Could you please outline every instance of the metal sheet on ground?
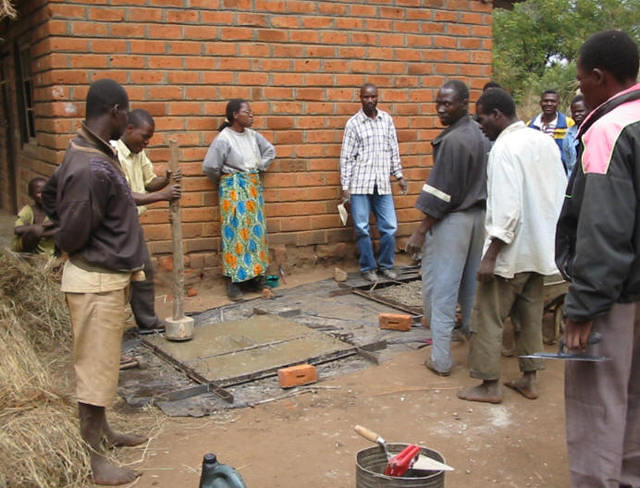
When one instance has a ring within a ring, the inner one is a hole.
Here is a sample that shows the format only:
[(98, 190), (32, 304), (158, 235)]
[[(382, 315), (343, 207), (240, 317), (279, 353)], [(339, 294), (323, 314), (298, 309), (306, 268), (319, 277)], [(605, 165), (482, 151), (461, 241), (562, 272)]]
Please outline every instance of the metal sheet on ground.
[(273, 315), (257, 315), (248, 319), (223, 322), (196, 328), (193, 341), (181, 343), (171, 343), (160, 337), (152, 337), (149, 342), (194, 370), (208, 380), (213, 381), (220, 385), (229, 385), (235, 382), (273, 372), (281, 367), (301, 362), (341, 357), (354, 350), (353, 346), (325, 334), (299, 324), (292, 320)]

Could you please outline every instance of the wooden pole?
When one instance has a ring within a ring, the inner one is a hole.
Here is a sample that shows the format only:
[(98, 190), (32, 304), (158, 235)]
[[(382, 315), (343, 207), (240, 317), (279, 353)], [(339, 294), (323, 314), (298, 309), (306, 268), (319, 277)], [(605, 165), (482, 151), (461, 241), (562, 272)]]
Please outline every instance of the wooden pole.
[[(184, 271), (183, 248), (180, 199), (177, 199), (170, 202), (169, 207), (169, 214), (172, 230), (173, 252), (173, 293), (174, 297), (173, 308), (173, 320), (180, 320), (184, 315), (183, 303), (184, 301)], [(176, 138), (170, 138), (169, 143), (170, 154), (169, 163), (169, 168), (172, 173), (170, 184), (175, 184), (175, 173), (179, 166), (179, 148)]]
[[(166, 324), (165, 339), (172, 341), (186, 341), (193, 338), (194, 328), (194, 318), (184, 316), (184, 273), (183, 246), (181, 222), (180, 201), (181, 200), (177, 199), (169, 203), (169, 214), (172, 230), (173, 252), (173, 293), (174, 297), (172, 318), (166, 320)], [(170, 184), (176, 184), (175, 175), (179, 167), (179, 150), (177, 140), (172, 137), (169, 141), (170, 156), (169, 159), (169, 168), (172, 173)]]

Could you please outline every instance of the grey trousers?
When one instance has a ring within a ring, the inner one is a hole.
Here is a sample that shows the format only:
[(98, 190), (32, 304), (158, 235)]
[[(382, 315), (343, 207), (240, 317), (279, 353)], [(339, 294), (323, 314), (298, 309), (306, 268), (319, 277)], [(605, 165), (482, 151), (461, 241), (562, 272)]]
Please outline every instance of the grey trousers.
[[(516, 274), (511, 280), (496, 276), (488, 283), (478, 283), (471, 324), (471, 336), (469, 354), (470, 373), (472, 377), (484, 380), (498, 380), (500, 376), (500, 366), (504, 320), (510, 316), (514, 327), (516, 345), (515, 356), (526, 355), (543, 350), (542, 339), (542, 326), (544, 293), (543, 288), (544, 280), (542, 275), (530, 272)], [(520, 371), (531, 372), (544, 368), (541, 359), (519, 359)]]
[(578, 488), (616, 488), (627, 485), (634, 488), (640, 487), (640, 302), (624, 304), (615, 304), (608, 314), (594, 320), (592, 330), (602, 333), (602, 342), (589, 347), (589, 353), (607, 356), (610, 361), (595, 363), (567, 361), (565, 371), (565, 395), (568, 451), (572, 486)]
[(148, 250), (145, 243), (144, 250), (144, 263), (145, 281), (132, 281), (130, 289), (130, 303), (135, 319), (137, 325), (140, 329), (151, 328), (157, 325), (159, 320), (155, 312), (155, 295), (153, 277), (154, 279), (153, 268)]
[(443, 372), (449, 371), (454, 366), (450, 348), (452, 332), (455, 325), (457, 304), (461, 303), (463, 326), (464, 330), (468, 331), (477, 281), (476, 274), (480, 262), (485, 234), (484, 228), (485, 210), (480, 208), (475, 208), (449, 214), (436, 224), (426, 235), (422, 261), (422, 291), (425, 316), (429, 322), (432, 334), (433, 344), (431, 351), (431, 360), (436, 369)]

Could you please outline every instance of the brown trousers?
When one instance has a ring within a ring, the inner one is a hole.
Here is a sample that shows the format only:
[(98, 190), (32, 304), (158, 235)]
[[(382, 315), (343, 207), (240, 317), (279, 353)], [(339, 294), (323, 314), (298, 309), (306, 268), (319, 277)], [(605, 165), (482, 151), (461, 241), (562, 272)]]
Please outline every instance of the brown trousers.
[[(484, 380), (498, 380), (500, 376), (500, 366), (504, 320), (510, 316), (514, 327), (516, 346), (516, 356), (529, 354), (543, 350), (542, 342), (543, 292), (543, 275), (530, 272), (516, 274), (511, 280), (496, 276), (488, 283), (478, 283), (470, 327), (471, 335), (469, 355), (470, 373), (472, 377)], [(542, 361), (538, 359), (518, 359), (521, 371), (529, 372), (543, 369)]]
[(621, 486), (640, 487), (640, 302), (614, 305), (607, 315), (593, 321), (593, 330), (602, 333), (602, 341), (590, 347), (588, 352), (608, 357), (609, 361), (596, 363), (567, 361), (565, 372), (565, 390), (568, 452), (572, 486), (578, 488), (617, 488)]
[(78, 402), (96, 406), (107, 407), (113, 402), (118, 384), (121, 343), (124, 330), (125, 318), (124, 312), (127, 298), (127, 288), (110, 292), (88, 293), (65, 293), (73, 331), (73, 355), (76, 378), (76, 396)]

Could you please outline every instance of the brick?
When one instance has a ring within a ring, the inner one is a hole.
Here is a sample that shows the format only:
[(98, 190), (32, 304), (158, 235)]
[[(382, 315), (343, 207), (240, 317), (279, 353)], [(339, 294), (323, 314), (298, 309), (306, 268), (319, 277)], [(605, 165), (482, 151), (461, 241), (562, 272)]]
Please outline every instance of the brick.
[(258, 62), (259, 70), (268, 73), (272, 71), (291, 71), (291, 60), (287, 59), (263, 59)]
[(273, 29), (265, 30), (262, 29), (257, 31), (257, 40), (265, 42), (284, 42), (288, 40), (288, 31), (284, 30), (277, 30)]
[(129, 41), (131, 53), (139, 53), (160, 54), (164, 54), (166, 51), (166, 43), (163, 41), (134, 40)]
[(237, 14), (236, 19), (235, 25), (241, 26), (256, 27), (268, 27), (269, 22), (267, 16), (260, 14), (250, 13), (252, 14)]
[(71, 25), (71, 29), (74, 36), (83, 37), (94, 37), (103, 36), (107, 35), (107, 25), (93, 22), (73, 22)]
[(278, 373), (279, 383), (281, 388), (289, 388), (314, 383), (318, 381), (317, 371), (316, 367), (310, 364), (301, 364), (299, 365), (278, 369)]
[(416, 33), (421, 32), (421, 24), (416, 22), (405, 22), (395, 21), (392, 28), (393, 32)]
[(225, 84), (229, 84), (233, 82), (233, 73), (229, 72), (206, 72), (202, 74), (202, 83), (209, 83), (217, 85)]
[(171, 72), (167, 73), (168, 82), (174, 84), (179, 84), (190, 83), (188, 84), (196, 83), (200, 83), (200, 74), (197, 72), (180, 71), (178, 72)]
[(112, 37), (121, 38), (141, 38), (146, 36), (146, 26), (143, 24), (133, 24), (128, 22), (126, 23), (117, 23), (109, 25), (109, 32)]
[[(259, 58), (268, 58), (270, 55), (271, 49), (269, 44), (263, 44), (252, 43), (248, 44), (242, 44), (237, 46), (237, 56)], [(236, 54), (230, 49), (228, 49), (230, 55)], [(233, 45), (222, 45), (225, 47), (233, 48)]]
[(350, 14), (355, 17), (377, 17), (377, 9), (375, 6), (361, 5), (357, 5), (353, 4), (350, 8)]
[[(91, 41), (91, 45), (90, 52), (99, 53), (107, 53), (111, 54), (116, 53), (127, 53), (127, 45), (126, 41), (122, 40), (104, 39), (95, 39)], [(74, 40), (65, 40), (64, 43), (70, 42)]]
[(330, 14), (334, 16), (342, 16), (346, 15), (347, 11), (347, 5), (330, 2), (322, 3), (318, 2), (317, 5), (318, 13), (323, 14)]
[(405, 314), (379, 313), (379, 325), (381, 329), (385, 329), (403, 331), (408, 331), (411, 329), (412, 319), (411, 315)]
[(169, 272), (173, 271), (174, 265), (173, 260), (173, 256), (159, 256), (157, 262), (158, 260), (158, 265), (164, 269), (164, 270)]
[(368, 19), (366, 21), (366, 29), (372, 31), (377, 31), (390, 32), (392, 27), (392, 20)]
[(254, 29), (249, 28), (231, 27), (225, 28), (220, 28), (220, 39), (225, 41), (240, 40), (254, 40)]
[(202, 43), (198, 42), (189, 42), (173, 41), (169, 43), (169, 54), (198, 54), (202, 53)]
[(199, 86), (195, 87), (185, 87), (186, 97), (187, 100), (202, 99), (215, 99), (217, 96), (217, 88), (209, 86)]
[(255, 5), (255, 10), (259, 11), (278, 12), (283, 13), (287, 12), (287, 8), (285, 0), (256, 0)]
[[(235, 40), (239, 38), (226, 33), (226, 37), (224, 33), (219, 34), (217, 27), (213, 26), (184, 26), (183, 29), (185, 38), (192, 39), (206, 40), (227, 39)], [(235, 29), (227, 29), (227, 32), (231, 32)]]
[(183, 58), (175, 56), (152, 56), (148, 58), (148, 67), (152, 69), (180, 69), (184, 68), (183, 63)]
[(491, 26), (473, 26), (471, 31), (471, 35), (481, 37), (491, 37), (492, 35), (492, 30)]
[(316, 7), (316, 2), (311, 2), (307, 0), (302, 1), (298, 0), (287, 0), (286, 4), (287, 8), (290, 13), (298, 13), (302, 14), (307, 13), (307, 14), (311, 13), (315, 13)]
[(105, 21), (118, 22), (124, 20), (124, 9), (120, 8), (108, 7), (110, 8), (89, 8), (89, 19), (99, 21)]
[(77, 6), (61, 4), (57, 4), (53, 3), (49, 7), (52, 18), (59, 18), (70, 19), (74, 18), (81, 19), (86, 19), (86, 7), (82, 6)]
[(117, 68), (145, 68), (145, 60), (143, 57), (130, 55), (115, 55), (109, 57), (111, 66)]
[(105, 55), (96, 55), (88, 54), (84, 55), (80, 54), (74, 54), (71, 59), (72, 65), (76, 68), (107, 68), (109, 58)]
[(331, 31), (327, 32), (321, 32), (320, 37), (321, 43), (326, 44), (348, 44), (349, 42), (348, 34), (340, 32), (334, 32)]
[(235, 58), (228, 58), (226, 59), (220, 59), (219, 62), (218, 69), (222, 70), (237, 71), (249, 71), (251, 68), (251, 62), (249, 59)]
[(385, 46), (406, 46), (406, 37), (401, 34), (381, 34), (379, 37), (379, 41), (380, 45)]
[(145, 8), (127, 8), (127, 21), (134, 22), (158, 22), (162, 21), (162, 13), (163, 13), (161, 9)]
[(271, 18), (271, 26), (275, 28), (296, 28), (300, 27), (300, 19), (296, 16), (275, 16)]
[[(199, 12), (196, 10), (167, 10), (166, 14), (166, 18), (167, 22), (172, 23), (197, 23), (199, 20)], [(206, 23), (210, 23), (209, 19), (206, 21), (202, 20)]]
[(312, 16), (308, 17), (302, 17), (302, 24), (304, 28), (319, 29), (325, 29), (333, 27), (334, 23), (334, 17), (317, 17)]
[[(171, 44), (175, 44), (175, 39), (181, 39), (184, 37), (183, 30), (182, 26), (178, 25), (153, 25), (153, 27), (149, 28), (148, 33), (145, 37), (153, 39), (166, 39), (171, 41)], [(194, 53), (201, 53), (201, 44), (198, 44), (198, 50)]]
[(303, 47), (299, 45), (271, 45), (272, 57), (281, 57), (285, 58), (292, 57), (301, 57), (305, 55)]
[(265, 85), (268, 83), (269, 75), (268, 73), (237, 73), (237, 81), (239, 85)]

